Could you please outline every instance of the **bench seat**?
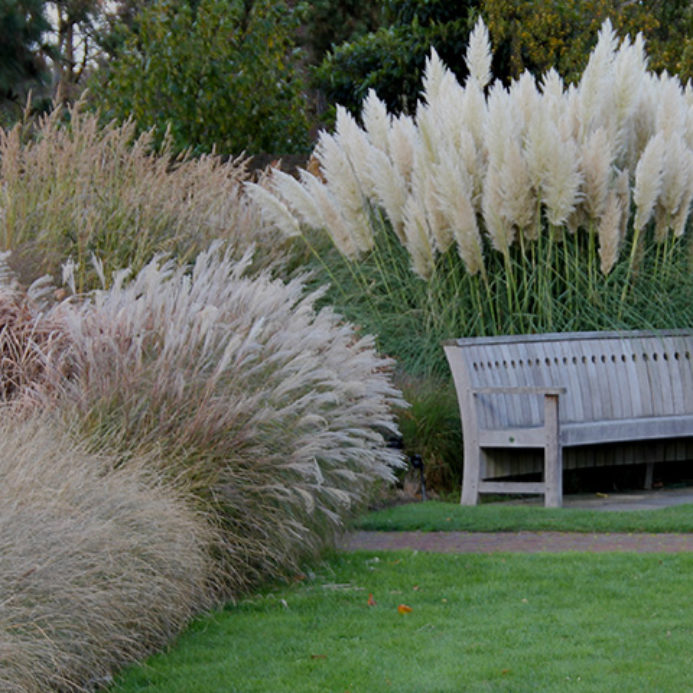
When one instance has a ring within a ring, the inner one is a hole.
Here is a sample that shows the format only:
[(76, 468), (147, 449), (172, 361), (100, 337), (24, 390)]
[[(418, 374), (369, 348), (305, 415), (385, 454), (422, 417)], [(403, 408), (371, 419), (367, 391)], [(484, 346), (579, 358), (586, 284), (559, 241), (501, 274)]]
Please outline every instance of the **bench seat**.
[[(681, 415), (664, 417), (641, 417), (628, 419), (593, 422), (561, 423), (559, 436), (561, 445), (565, 447), (632, 441), (639, 441), (669, 438), (693, 437), (693, 415)], [(543, 448), (545, 444), (545, 430), (543, 426), (479, 431), (479, 444), (483, 447), (504, 447)]]

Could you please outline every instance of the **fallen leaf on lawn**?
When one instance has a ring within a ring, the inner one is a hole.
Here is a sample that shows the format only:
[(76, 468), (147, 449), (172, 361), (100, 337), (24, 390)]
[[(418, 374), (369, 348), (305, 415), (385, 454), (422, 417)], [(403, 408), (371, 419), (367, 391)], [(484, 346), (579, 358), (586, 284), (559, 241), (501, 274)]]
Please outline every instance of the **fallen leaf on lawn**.
[(368, 597), (368, 602), (367, 602), (369, 607), (376, 606), (377, 602), (376, 602), (372, 593), (370, 593)]
[(511, 670), (506, 668), (507, 669), (503, 669), (501, 672), (502, 675), (506, 675), (510, 673)]
[(522, 603), (526, 604), (528, 603), (528, 599), (526, 598), (521, 599)]
[(420, 588), (420, 586), (418, 585), (414, 585), (413, 588), (414, 591), (418, 591)]
[(397, 608), (398, 612), (402, 614), (409, 613), (413, 611), (412, 607), (409, 606), (405, 604), (399, 604)]
[(323, 654), (311, 654), (311, 659), (327, 659), (327, 655)]

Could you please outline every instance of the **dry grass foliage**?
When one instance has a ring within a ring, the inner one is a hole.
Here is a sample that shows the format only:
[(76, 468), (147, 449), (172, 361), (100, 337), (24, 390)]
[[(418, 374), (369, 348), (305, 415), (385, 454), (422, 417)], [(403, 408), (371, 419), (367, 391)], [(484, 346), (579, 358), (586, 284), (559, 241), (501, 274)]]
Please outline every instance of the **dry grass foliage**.
[(100, 125), (97, 114), (84, 112), (79, 102), (68, 109), (58, 108), (34, 123), (19, 123), (9, 130), (0, 130), (0, 250), (13, 250), (12, 264), (26, 284), (47, 272), (57, 281), (61, 264), (70, 257), (78, 266), (76, 278), (79, 291), (101, 284), (89, 261), (94, 254), (104, 263), (104, 277), (108, 282), (112, 271), (129, 265), (137, 271), (158, 252), (168, 252), (187, 259), (218, 237), (243, 250), (252, 242), (267, 241), (266, 256), (277, 238), (272, 231), (262, 228), (253, 207), (238, 193), (245, 174), (245, 164), (239, 160), (224, 161), (215, 156), (171, 158), (167, 150), (153, 153), (151, 132), (136, 136), (134, 123)]
[[(226, 571), (230, 593), (295, 566), (300, 557), (322, 546), (378, 479), (390, 480), (399, 455), (385, 446), (384, 437), (396, 431), (391, 405), (404, 405), (390, 379), (391, 362), (376, 355), (372, 338), (360, 336), (329, 309), (315, 310), (316, 293), (306, 296), (301, 278), (285, 284), (265, 272), (251, 278), (244, 276), (251, 255), (237, 262), (217, 244), (199, 256), (191, 270), (158, 259), (149, 263), (129, 282), (122, 272), (108, 291), (96, 291), (91, 299), (81, 304), (65, 303), (55, 309), (73, 346), (60, 360), (56, 385), (63, 383), (61, 406), (69, 405), (83, 430), (99, 446), (118, 450), (125, 458), (145, 452), (158, 458), (161, 472), (185, 486), (224, 531), (219, 563)], [(65, 382), (63, 372), (74, 374)]]
[(133, 461), (126, 469), (114, 470), (112, 457), (90, 454), (57, 424), (44, 419), (17, 420), (4, 411), (0, 426), (0, 478), (0, 656), (0, 689), (9, 692), (36, 693), (91, 690), (109, 681), (113, 670), (166, 644), (200, 609), (210, 604), (208, 582), (210, 571), (207, 548), (212, 532), (175, 492), (147, 476)]

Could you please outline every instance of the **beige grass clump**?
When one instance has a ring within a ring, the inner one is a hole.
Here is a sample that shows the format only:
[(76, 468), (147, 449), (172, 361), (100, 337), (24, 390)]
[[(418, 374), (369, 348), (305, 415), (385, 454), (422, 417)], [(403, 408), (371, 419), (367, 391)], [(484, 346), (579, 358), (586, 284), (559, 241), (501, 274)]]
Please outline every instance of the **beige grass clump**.
[(404, 404), (390, 380), (391, 362), (375, 354), (373, 338), (361, 336), (329, 309), (315, 310), (319, 292), (306, 295), (302, 278), (284, 284), (264, 272), (253, 278), (244, 277), (251, 257), (236, 263), (216, 245), (200, 255), (190, 270), (157, 259), (146, 266), (129, 282), (121, 272), (107, 291), (98, 291), (83, 305), (65, 303), (55, 309), (74, 345), (63, 361), (63, 370), (74, 374), (64, 386), (64, 401), (75, 404), (76, 418), (99, 447), (108, 446), (124, 455), (154, 454), (165, 477), (181, 481), (224, 532), (218, 555), (232, 594), (258, 580), (296, 566), (299, 559), (330, 540), (348, 514), (367, 496), (375, 480), (391, 480), (400, 455), (385, 445), (386, 436), (397, 433), (391, 407)]
[(80, 102), (66, 110), (60, 107), (33, 123), (19, 123), (9, 130), (0, 129), (0, 250), (13, 250), (12, 262), (25, 285), (47, 272), (58, 282), (61, 264), (70, 256), (79, 268), (76, 278), (80, 291), (98, 286), (99, 280), (88, 263), (93, 253), (103, 260), (108, 277), (112, 270), (128, 265), (138, 270), (158, 252), (169, 252), (188, 259), (218, 237), (244, 252), (250, 242), (268, 241), (262, 255), (277, 258), (278, 252), (271, 247), (280, 234), (262, 226), (256, 209), (241, 193), (241, 184), (247, 175), (242, 161), (224, 161), (214, 156), (172, 158), (167, 151), (153, 153), (151, 132), (136, 136), (134, 123), (100, 125), (98, 115), (84, 111)]
[(9, 693), (45, 693), (49, 691), (91, 691), (110, 681), (113, 671), (165, 645), (200, 610), (210, 605), (208, 547), (213, 536), (208, 526), (187, 507), (174, 491), (150, 478), (134, 463), (116, 471), (109, 456), (91, 454), (60, 426), (45, 419), (16, 420), (6, 408), (0, 421), (0, 477), (0, 672), (0, 689)]

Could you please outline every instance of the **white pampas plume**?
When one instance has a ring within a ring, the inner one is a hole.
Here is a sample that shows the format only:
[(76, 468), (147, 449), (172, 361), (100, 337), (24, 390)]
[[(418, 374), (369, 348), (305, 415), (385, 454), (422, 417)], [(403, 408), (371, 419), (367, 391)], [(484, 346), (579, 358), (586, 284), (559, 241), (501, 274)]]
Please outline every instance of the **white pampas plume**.
[(652, 217), (656, 201), (661, 193), (663, 177), (664, 156), (666, 147), (664, 137), (659, 133), (650, 139), (638, 162), (635, 173), (635, 184), (633, 196), (636, 207), (636, 212), (634, 220), (634, 227), (636, 231), (642, 230)]
[(383, 208), (389, 219), (393, 229), (401, 242), (405, 240), (403, 230), (404, 206), (407, 195), (407, 184), (391, 161), (387, 154), (379, 149), (373, 148), (369, 154), (368, 165), (370, 169), (370, 176), (373, 182), (373, 190), (376, 203)]
[[(440, 164), (436, 166), (434, 180), (436, 197), (445, 222), (447, 234), (451, 234), (450, 241), (455, 240), (459, 255), (470, 274), (474, 275), (480, 270), (483, 264), (481, 249), (481, 241), (474, 207), (471, 201), (472, 191), (471, 178), (461, 165), (461, 161), (452, 152), (448, 152), (443, 158)], [(448, 248), (440, 248), (441, 253)]]
[(389, 134), (389, 152), (394, 165), (402, 179), (409, 182), (411, 178), (412, 169), (414, 164), (414, 154), (417, 144), (418, 134), (416, 126), (413, 119), (409, 115), (402, 114), (392, 121), (392, 125)]
[(412, 195), (405, 202), (404, 217), (404, 228), (406, 239), (406, 246), (410, 256), (414, 272), (423, 279), (429, 279), (435, 267), (432, 245), (426, 219), (426, 213)]
[(580, 199), (580, 189), (582, 178), (579, 168), (579, 154), (577, 146), (573, 140), (561, 140), (556, 127), (551, 124), (544, 135), (553, 145), (544, 161), (545, 168), (541, 188), (542, 200), (546, 207), (547, 218), (550, 224), (557, 226), (564, 224), (575, 208)]
[(324, 221), (324, 227), (337, 249), (346, 257), (352, 259), (358, 256), (360, 250), (352, 234), (351, 228), (346, 222), (342, 211), (337, 200), (327, 187), (322, 181), (308, 171), (302, 170), (300, 174), (301, 182), (315, 202)]
[(590, 134), (582, 146), (580, 160), (583, 179), (584, 203), (588, 215), (593, 219), (597, 219), (604, 213), (610, 180), (611, 179), (614, 156), (613, 143), (605, 128), (601, 127)]
[(578, 86), (578, 100), (579, 116), (582, 130), (584, 134), (592, 128), (592, 123), (602, 121), (601, 116), (610, 100), (610, 77), (612, 70), (617, 41), (611, 22), (607, 19), (603, 24), (598, 35), (597, 44), (590, 55), (587, 65), (583, 73)]
[(501, 211), (503, 199), (501, 191), (500, 176), (496, 168), (492, 167), (487, 171), (482, 199), (482, 212), (485, 228), (495, 249), (507, 255), (515, 237), (515, 229), (503, 218)]
[(489, 163), (500, 166), (503, 161), (506, 143), (508, 139), (512, 139), (516, 131), (514, 114), (511, 100), (508, 93), (498, 81), (491, 87), (487, 102), (487, 113), (484, 131), (484, 139), (488, 153)]
[(539, 103), (541, 96), (537, 88), (534, 76), (530, 72), (525, 70), (518, 79), (512, 82), (509, 89), (512, 105), (513, 103), (513, 114), (519, 134), (524, 135), (529, 124), (534, 118), (537, 111), (540, 107)]
[(608, 194), (604, 207), (604, 212), (600, 220), (598, 228), (600, 267), (603, 274), (608, 275), (616, 262), (618, 257), (621, 240), (621, 224), (623, 209), (621, 200), (614, 188)]
[(300, 235), (300, 228), (296, 219), (284, 203), (272, 193), (256, 183), (245, 182), (244, 188), (249, 198), (258, 206), (264, 219), (274, 225), (288, 237), (292, 237)]
[[(676, 215), (686, 192), (690, 185), (690, 180), (693, 175), (692, 164), (692, 153), (687, 147), (684, 139), (679, 131), (673, 135), (667, 140), (662, 177), (662, 190), (657, 204), (661, 209), (660, 215), (666, 219), (666, 226), (664, 233), (668, 230), (673, 219)], [(661, 227), (664, 222), (659, 222)]]
[(423, 79), (423, 95), (426, 103), (430, 104), (435, 102), (441, 95), (441, 88), (444, 80), (445, 74), (448, 70), (441, 60), (433, 47), (431, 47), (431, 51), (429, 56), (426, 60)]
[(517, 141), (509, 140), (505, 146), (505, 155), (503, 163), (499, 170), (499, 182), (501, 193), (501, 214), (508, 222), (521, 230), (526, 231), (532, 226), (535, 220), (536, 201), (535, 197), (536, 193), (532, 187), (528, 169), (522, 153), (521, 147)]
[(675, 135), (679, 135), (685, 128), (687, 109), (683, 101), (681, 85), (678, 79), (670, 76), (665, 72), (658, 78), (657, 101), (657, 108), (655, 118), (655, 130), (662, 133), (667, 139)]
[(475, 80), (482, 89), (490, 82), (492, 74), (491, 71), (491, 63), (492, 59), (490, 39), (488, 31), (482, 19), (479, 18), (470, 36), (466, 52), (465, 59), (466, 65), (471, 79)]
[(391, 117), (388, 113), (385, 103), (378, 98), (376, 93), (373, 89), (369, 89), (367, 96), (363, 103), (362, 114), (362, 121), (370, 142), (374, 146), (383, 151), (389, 153), (389, 133), (391, 125)]
[(304, 223), (311, 228), (318, 229), (324, 227), (324, 217), (307, 188), (292, 176), (276, 169), (272, 172), (271, 181), (272, 187), (279, 197), (283, 199), (293, 212)]
[(467, 82), (462, 94), (461, 106), (458, 121), (470, 132), (474, 139), (477, 148), (481, 148), (484, 140), (485, 126), (487, 111), (487, 103), (482, 89), (476, 81), (472, 80)]

